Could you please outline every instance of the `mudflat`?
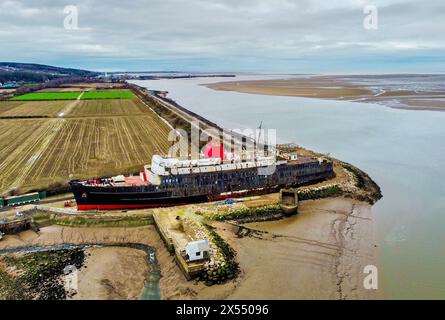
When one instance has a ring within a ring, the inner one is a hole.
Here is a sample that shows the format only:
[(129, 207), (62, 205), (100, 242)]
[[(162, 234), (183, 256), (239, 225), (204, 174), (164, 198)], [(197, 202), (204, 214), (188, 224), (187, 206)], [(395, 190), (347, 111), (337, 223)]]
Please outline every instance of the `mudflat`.
[(317, 98), (341, 98), (350, 97), (352, 98), (373, 93), (365, 88), (332, 78), (322, 77), (316, 77), (317, 78), (294, 79), (272, 80), (235, 81), (229, 82), (222, 82), (211, 84), (207, 84), (206, 86), (213, 89), (227, 91), (235, 91), (245, 93), (286, 96), (293, 96)]
[(302, 201), (298, 215), (276, 221), (245, 224), (251, 231), (250, 235), (240, 239), (232, 237), (231, 243), (236, 249), (242, 272), (237, 287), (225, 298), (230, 299), (375, 299), (382, 298), (384, 294), (382, 289), (373, 290), (365, 289), (363, 282), (365, 276), (364, 267), (368, 265), (379, 266), (377, 250), (374, 240), (374, 233), (371, 206), (367, 204), (353, 200), (341, 198)]
[(278, 80), (262, 80), (221, 82), (204, 85), (210, 88), (218, 90), (255, 94), (283, 96), (293, 96), (337, 100), (357, 101), (381, 104), (389, 107), (402, 109), (417, 110), (445, 111), (445, 88), (442, 84), (443, 80), (443, 75), (381, 75), (377, 76), (309, 76)]
[[(365, 277), (364, 266), (375, 265), (380, 271), (376, 245), (374, 239), (374, 227), (372, 211), (370, 204), (347, 198), (330, 198), (326, 199), (301, 201), (298, 215), (275, 221), (259, 222), (238, 225), (232, 222), (212, 222), (219, 235), (234, 249), (241, 272), (237, 278), (221, 285), (207, 286), (201, 281), (187, 281), (176, 264), (174, 258), (167, 251), (154, 226), (127, 228), (76, 228), (53, 226), (42, 228), (40, 232), (26, 231), (16, 235), (8, 235), (0, 243), (0, 249), (68, 243), (73, 244), (106, 244), (111, 245), (131, 243), (139, 243), (151, 246), (155, 251), (161, 274), (160, 285), (161, 299), (365, 299), (383, 298), (383, 289), (365, 290), (363, 283)], [(137, 299), (141, 291), (144, 279), (150, 267), (147, 261), (145, 252), (126, 247), (87, 248), (86, 267), (79, 272), (79, 290), (74, 299)], [(239, 237), (238, 228), (246, 228), (250, 231), (245, 236)]]
[(102, 248), (90, 248), (85, 250), (86, 258), (85, 265), (78, 273), (78, 289), (77, 294), (73, 296), (73, 300), (134, 300), (138, 299), (143, 288), (145, 278), (149, 270), (149, 266), (147, 262), (147, 254), (141, 250), (123, 247), (106, 247)]

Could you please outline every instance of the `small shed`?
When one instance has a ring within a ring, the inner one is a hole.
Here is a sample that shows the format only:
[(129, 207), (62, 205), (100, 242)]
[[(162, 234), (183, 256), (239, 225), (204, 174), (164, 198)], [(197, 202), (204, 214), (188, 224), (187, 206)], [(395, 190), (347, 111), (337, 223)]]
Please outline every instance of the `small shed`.
[(199, 260), (206, 259), (209, 257), (209, 241), (207, 240), (197, 240), (199, 241), (194, 241), (190, 242), (187, 244), (185, 249), (186, 253), (186, 260), (189, 261), (195, 261)]

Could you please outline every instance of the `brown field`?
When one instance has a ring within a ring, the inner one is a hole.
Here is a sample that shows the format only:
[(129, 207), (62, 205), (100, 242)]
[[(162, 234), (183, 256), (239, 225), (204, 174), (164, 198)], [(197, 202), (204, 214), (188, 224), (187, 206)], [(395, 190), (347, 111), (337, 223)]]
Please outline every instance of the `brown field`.
[(36, 92), (71, 92), (92, 91), (97, 90), (118, 91), (127, 91), (126, 89), (122, 89), (122, 85), (119, 84), (115, 85), (105, 85), (107, 84), (97, 85), (92, 84), (90, 85), (80, 85), (76, 87), (66, 87), (48, 88), (39, 90)]
[[(167, 139), (169, 127), (147, 108), (142, 106), (138, 100), (94, 100), (88, 101), (21, 102), (15, 101), (1, 102), (0, 107), (0, 116), (9, 115), (47, 115), (53, 117), (46, 119), (0, 119), (0, 194), (4, 194), (16, 186), (22, 193), (36, 189), (46, 189), (57, 183), (65, 184), (72, 178), (86, 178), (136, 172), (145, 164), (149, 162), (154, 152), (165, 153), (170, 145)], [(60, 111), (65, 113), (65, 117), (57, 117)]]
[(126, 85), (123, 83), (76, 83), (72, 84), (63, 85), (60, 87), (71, 88), (92, 88), (90, 89), (109, 87), (117, 88), (121, 88)]
[(45, 116), (54, 117), (58, 115), (71, 101), (0, 101), (0, 117), (11, 116), (17, 117), (28, 116)]
[(12, 93), (16, 91), (16, 89), (0, 89), (0, 94), (5, 93), (5, 94)]
[(93, 90), (93, 88), (75, 88), (67, 87), (69, 88), (62, 87), (58, 87), (60, 88), (48, 88), (39, 90), (36, 92), (77, 92)]
[(0, 116), (5, 112), (7, 112), (12, 109), (20, 105), (21, 104), (23, 104), (23, 102), (17, 101), (0, 101)]
[(83, 116), (112, 115), (125, 115), (132, 114), (130, 115), (153, 113), (138, 100), (128, 100), (122, 99), (116, 100), (106, 99), (104, 100), (83, 100), (79, 101), (77, 106), (70, 111), (66, 116)]

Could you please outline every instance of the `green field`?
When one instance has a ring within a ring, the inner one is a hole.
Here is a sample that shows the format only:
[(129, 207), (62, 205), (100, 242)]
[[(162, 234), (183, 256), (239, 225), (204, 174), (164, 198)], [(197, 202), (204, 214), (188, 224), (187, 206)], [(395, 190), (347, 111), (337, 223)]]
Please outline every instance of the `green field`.
[(81, 100), (103, 99), (132, 99), (136, 98), (134, 94), (130, 91), (87, 91), (82, 95)]
[(43, 101), (48, 100), (46, 101), (57, 100), (76, 100), (81, 93), (82, 92), (46, 92), (42, 93), (38, 92), (36, 93), (30, 93), (18, 96), (11, 99), (11, 100), (24, 101)]
[(87, 100), (110, 99), (132, 99), (136, 98), (132, 92), (128, 91), (85, 91), (84, 93), (80, 92), (44, 92), (30, 93), (15, 97), (10, 100), (23, 101), (41, 101), (64, 100), (75, 100), (79, 98), (79, 95), (81, 100)]

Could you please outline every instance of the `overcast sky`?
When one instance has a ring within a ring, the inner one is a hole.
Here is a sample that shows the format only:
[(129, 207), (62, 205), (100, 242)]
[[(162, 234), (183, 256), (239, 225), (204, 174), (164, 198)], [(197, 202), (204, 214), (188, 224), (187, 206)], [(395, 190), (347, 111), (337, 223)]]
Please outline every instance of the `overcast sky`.
[[(445, 72), (445, 1), (441, 0), (340, 0), (334, 1), (318, 0), (103, 0), (0, 0), (0, 61), (30, 62), (98, 70), (173, 70), (196, 71), (244, 71), (310, 73), (343, 73), (436, 72)], [(78, 10), (78, 30), (64, 29), (64, 7), (68, 5), (75, 5)], [(363, 25), (365, 5), (376, 5), (378, 12), (378, 29), (365, 29)]]

